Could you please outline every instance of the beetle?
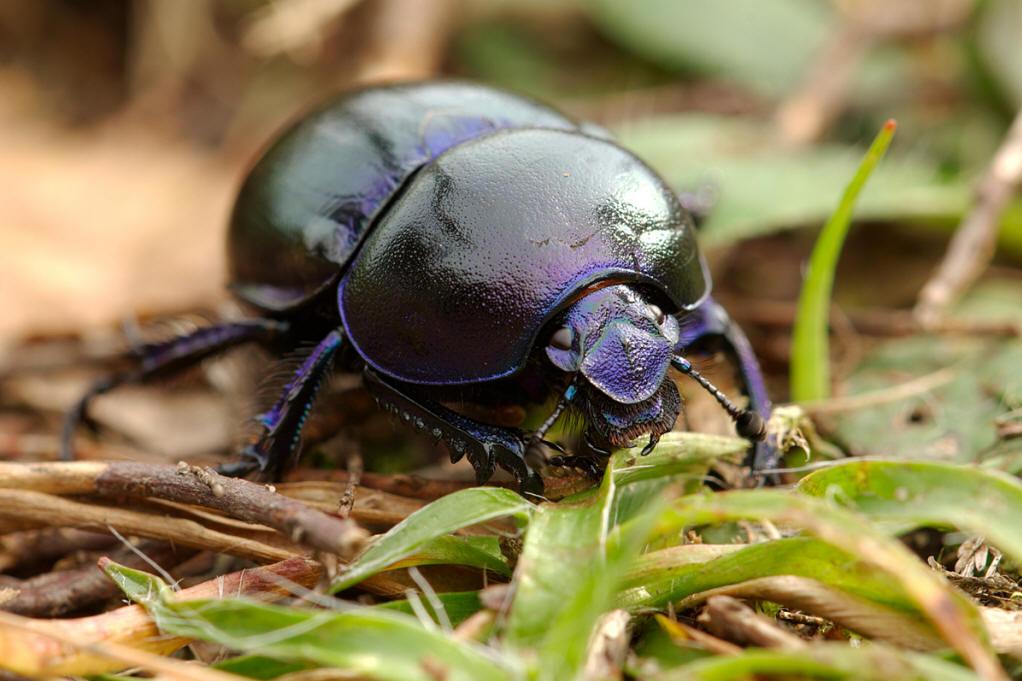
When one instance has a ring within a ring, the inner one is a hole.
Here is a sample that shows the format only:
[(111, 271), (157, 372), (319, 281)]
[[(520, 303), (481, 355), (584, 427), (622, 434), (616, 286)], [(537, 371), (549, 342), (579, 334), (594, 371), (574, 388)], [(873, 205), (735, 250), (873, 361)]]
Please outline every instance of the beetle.
[[(499, 466), (513, 474), (524, 491), (540, 493), (543, 483), (527, 462), (526, 453), (545, 443), (562, 453), (551, 461), (593, 469), (600, 455), (646, 435), (645, 455), (675, 423), (682, 403), (669, 368), (696, 379), (730, 413), (741, 436), (762, 441), (770, 405), (757, 361), (744, 335), (710, 295), (711, 281), (696, 242), (694, 220), (665, 181), (600, 127), (578, 122), (530, 99), (474, 83), (432, 81), (369, 87), (344, 93), (292, 124), (268, 147), (244, 180), (234, 206), (227, 238), (231, 292), (253, 312), (251, 318), (216, 325), (140, 349), (136, 366), (95, 383), (67, 415), (62, 450), (70, 457), (73, 434), (92, 398), (119, 385), (168, 373), (239, 344), (253, 341), (285, 348), (316, 341), (273, 405), (258, 417), (261, 432), (227, 473), (281, 475), (296, 460), (301, 430), (320, 386), (334, 365), (362, 375), (364, 384), (385, 409), (446, 444), (453, 462), (467, 455), (482, 485)], [(685, 355), (686, 347), (714, 339), (734, 358), (750, 407), (741, 410), (695, 370)], [(473, 419), (448, 405), (461, 401), (553, 402), (551, 413), (533, 433)], [(545, 435), (569, 406), (584, 420), (584, 445), (572, 456)], [(760, 442), (753, 464), (769, 465), (773, 450)]]

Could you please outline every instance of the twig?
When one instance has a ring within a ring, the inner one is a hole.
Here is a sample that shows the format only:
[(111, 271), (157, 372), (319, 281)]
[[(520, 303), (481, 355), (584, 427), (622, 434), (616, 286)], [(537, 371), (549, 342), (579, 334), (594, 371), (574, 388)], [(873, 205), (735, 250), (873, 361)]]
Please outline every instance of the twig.
[[(926, 332), (947, 335), (960, 335), (973, 336), (977, 335), (1015, 337), (1022, 336), (1022, 325), (1012, 320), (975, 320), (948, 318), (938, 320), (932, 325), (925, 328), (910, 310), (873, 309), (850, 312), (844, 315), (858, 333), (873, 336), (907, 336)], [(727, 297), (725, 305), (735, 318), (746, 324), (782, 328), (792, 327), (796, 314), (796, 305), (792, 302), (775, 301), (762, 299), (745, 299)], [(837, 314), (832, 310), (831, 323), (836, 324)]]
[(801, 145), (812, 143), (821, 137), (846, 105), (851, 80), (872, 41), (870, 35), (853, 23), (845, 21), (824, 44), (822, 51), (813, 61), (813, 66), (804, 82), (795, 94), (783, 103), (775, 115), (775, 120), (783, 140), (790, 144)]
[(357, 487), (361, 479), (364, 467), (361, 455), (355, 452), (349, 456), (347, 466), (349, 474), (349, 479), (345, 486), (344, 491), (338, 504), (338, 510), (337, 514), (342, 518), (347, 518), (350, 516), (355, 503)]
[(31, 530), (0, 536), (0, 574), (25, 565), (41, 563), (54, 560), (77, 551), (104, 549), (116, 542), (109, 534), (65, 528), (47, 528), (40, 530)]
[[(17, 587), (18, 593), (16, 597), (0, 605), (0, 609), (20, 615), (36, 617), (56, 617), (83, 610), (88, 607), (111, 599), (119, 593), (117, 586), (92, 564), (84, 567), (47, 573), (24, 581)], [(189, 557), (195, 552), (187, 549), (177, 549), (164, 542), (146, 542), (140, 548), (150, 559), (162, 564), (171, 560), (179, 561)], [(113, 553), (113, 560), (137, 569), (148, 569), (148, 563), (126, 547), (121, 547)]]
[[(108, 498), (157, 499), (215, 509), (229, 516), (246, 522), (267, 525), (283, 533), (289, 540), (351, 559), (369, 535), (353, 521), (339, 519), (278, 494), (267, 487), (244, 480), (224, 477), (209, 470), (183, 465), (175, 466), (129, 462), (75, 462), (26, 465), (0, 463), (0, 487), (19, 490), (20, 498), (14, 491), (0, 502), (0, 517), (17, 518), (11, 506), (16, 499), (38, 511), (24, 519), (53, 524), (57, 521), (54, 513), (42, 513), (33, 505), (41, 501), (32, 495), (39, 491), (54, 494), (92, 494)], [(96, 507), (61, 499), (60, 508), (68, 512), (62, 519), (70, 525), (95, 527), (102, 519), (95, 514)], [(113, 508), (125, 522), (134, 523), (127, 531), (153, 537), (150, 523), (140, 523), (144, 514)], [(262, 560), (280, 560), (295, 554), (291, 551), (274, 548), (268, 553), (254, 543), (244, 550), (254, 550)], [(219, 543), (219, 549), (231, 553), (230, 544), (238, 543), (237, 551), (247, 539), (224, 537)], [(185, 534), (195, 540), (197, 527), (203, 530), (212, 538), (211, 531), (192, 523), (195, 527)], [(76, 507), (83, 507), (84, 516), (77, 518), (69, 512)], [(168, 518), (163, 520), (184, 528), (185, 520)], [(111, 521), (120, 531), (126, 529)]]
[[(28, 621), (11, 614), (0, 613), (0, 655), (6, 667), (18, 673), (36, 677), (83, 676), (119, 670), (139, 663), (119, 656), (105, 655), (106, 651), (128, 645), (140, 656), (146, 652), (167, 655), (186, 645), (189, 639), (162, 635), (142, 606), (132, 605), (92, 617), (62, 620)], [(321, 573), (319, 564), (303, 558), (294, 558), (264, 567), (232, 573), (182, 591), (176, 596), (182, 600), (234, 597), (247, 597), (265, 601), (274, 600), (291, 595), (290, 583), (309, 588), (319, 580)]]
[(772, 601), (789, 608), (818, 615), (863, 635), (916, 650), (933, 650), (945, 645), (937, 634), (916, 617), (851, 595), (809, 578), (785, 575), (759, 578), (702, 592), (684, 599), (676, 605), (679, 609), (693, 607), (717, 595), (726, 595), (736, 598)]
[(740, 645), (793, 650), (807, 648), (807, 643), (797, 636), (782, 629), (771, 620), (757, 613), (751, 608), (735, 598), (724, 595), (717, 595), (708, 599), (706, 606), (698, 619), (714, 635)]
[(125, 534), (165, 540), (194, 548), (203, 549), (244, 557), (261, 562), (273, 562), (295, 557), (295, 551), (251, 539), (209, 529), (192, 520), (163, 516), (120, 508), (72, 501), (62, 497), (28, 490), (6, 489), (0, 496), (0, 518), (16, 520), (34, 525), (104, 529), (110, 526)]
[[(407, 474), (384, 475), (376, 473), (365, 472), (360, 475), (360, 484), (365, 487), (404, 497), (431, 501), (460, 490), (476, 486), (473, 482), (465, 481), (429, 479)], [(346, 483), (350, 480), (350, 476), (346, 471), (300, 468), (289, 473), (284, 479), (288, 482), (323, 481)]]
[(155, 498), (216, 509), (232, 517), (248, 522), (267, 525), (279, 531), (292, 541), (334, 554), (345, 560), (352, 558), (368, 539), (368, 533), (352, 521), (339, 519), (278, 494), (274, 490), (245, 480), (221, 476), (209, 469), (196, 468), (182, 463), (175, 469), (171, 467), (126, 462), (110, 466), (96, 478), (96, 494), (114, 498), (127, 495), (138, 498)]
[(920, 377), (886, 388), (846, 397), (836, 398), (815, 402), (809, 402), (798, 405), (807, 413), (811, 415), (833, 414), (859, 410), (899, 401), (927, 393), (954, 380), (960, 372), (954, 367), (946, 367)]
[(624, 665), (629, 649), (630, 638), (629, 625), (632, 617), (626, 610), (617, 609), (606, 613), (600, 617), (591, 639), (582, 676), (583, 681), (611, 681), (622, 678)]
[(428, 77), (434, 75), (440, 66), (446, 46), (454, 7), (452, 0), (434, 0), (428, 3), (417, 0), (378, 0), (375, 4), (376, 14), (371, 33), (368, 37), (368, 46), (361, 58), (363, 65), (357, 77), (360, 81), (386, 81)]
[(925, 327), (936, 323), (946, 311), (985, 270), (994, 253), (1000, 218), (1008, 201), (1022, 183), (1022, 110), (1020, 110), (986, 173), (980, 181), (972, 208), (962, 221), (952, 240), (944, 259), (935, 273), (922, 289), (914, 313)]

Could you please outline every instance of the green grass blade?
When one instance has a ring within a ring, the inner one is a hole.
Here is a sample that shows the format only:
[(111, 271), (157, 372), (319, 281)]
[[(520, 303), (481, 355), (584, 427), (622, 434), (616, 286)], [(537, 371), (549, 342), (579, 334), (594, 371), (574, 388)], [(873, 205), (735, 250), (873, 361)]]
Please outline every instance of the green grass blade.
[(799, 481), (798, 488), (801, 492), (851, 506), (871, 519), (897, 522), (907, 529), (920, 526), (951, 526), (983, 536), (1018, 563), (1022, 563), (1022, 527), (1017, 520), (1022, 517), (1022, 485), (1017, 478), (996, 471), (946, 463), (932, 462), (865, 461), (859, 460), (835, 465), (815, 472)]
[(880, 645), (866, 645), (858, 648), (843, 644), (818, 643), (801, 650), (773, 650), (749, 649), (736, 655), (705, 658), (676, 668), (654, 677), (651, 681), (736, 681), (756, 677), (773, 677), (860, 681), (888, 681), (895, 679), (906, 681), (973, 681), (978, 678), (970, 669), (930, 656), (900, 651)]
[(467, 536), (444, 535), (430, 540), (411, 555), (390, 565), (387, 569), (394, 569), (428, 565), (458, 565), (488, 570), (496, 574), (506, 577), (510, 576), (511, 570), (506, 557), (501, 554), (500, 539), (493, 535)]
[[(659, 470), (663, 476), (692, 471), (692, 466), (705, 467), (708, 457), (721, 449), (730, 451), (727, 442), (714, 442), (718, 445), (695, 450), (669, 449), (660, 461), (666, 465), (637, 473), (634, 454), (620, 452), (609, 461), (600, 491), (556, 504), (543, 504), (530, 524), (515, 575), (515, 597), (506, 625), (506, 643), (520, 653), (532, 649), (538, 654), (534, 672), (538, 681), (559, 681), (577, 678), (584, 665), (593, 630), (600, 616), (612, 608), (620, 585), (629, 567), (639, 554), (643, 543), (663, 507), (654, 471)], [(627, 497), (627, 511), (621, 508), (622, 497)], [(623, 487), (617, 483), (619, 479), (628, 481)]]
[(1005, 678), (987, 640), (985, 628), (975, 607), (957, 595), (946, 582), (922, 563), (903, 545), (871, 527), (866, 518), (820, 499), (774, 490), (744, 490), (721, 493), (693, 495), (679, 499), (662, 515), (657, 535), (674, 535), (688, 526), (739, 520), (765, 520), (803, 528), (820, 539), (855, 555), (861, 560), (886, 572), (909, 594), (946, 641), (958, 651), (986, 678)]
[(773, 541), (743, 546), (720, 546), (728, 552), (706, 561), (691, 561), (687, 555), (689, 547), (674, 547), (646, 554), (634, 565), (625, 582), (620, 603), (622, 607), (662, 607), (704, 592), (765, 577), (788, 575), (808, 578), (901, 613), (918, 616), (919, 609), (902, 587), (885, 572), (868, 565), (846, 551), (811, 537), (791, 537)]
[(348, 570), (339, 575), (331, 585), (331, 591), (336, 592), (350, 587), (397, 562), (415, 554), (438, 538), (465, 527), (502, 517), (513, 516), (524, 521), (533, 511), (533, 505), (510, 489), (479, 487), (459, 491), (444, 497), (415, 512), (380, 538), (352, 563)]
[(798, 309), (794, 327), (791, 368), (791, 394), (794, 401), (806, 401), (828, 398), (830, 391), (830, 379), (828, 325), (831, 294), (836, 267), (845, 238), (849, 229), (856, 200), (870, 175), (890, 145), (896, 126), (894, 120), (889, 120), (874, 140), (845, 191), (837, 208), (822, 229), (809, 259), (808, 268), (798, 303)]
[(358, 607), (345, 611), (280, 606), (239, 599), (174, 600), (169, 588), (154, 576), (114, 564), (107, 564), (106, 570), (130, 597), (141, 602), (164, 633), (214, 642), (234, 650), (253, 653), (278, 660), (342, 669), (356, 677), (386, 681), (434, 681), (438, 676), (453, 681), (508, 681), (519, 676), (502, 667), (490, 653), (475, 645), (460, 642), (432, 625), (400, 612), (380, 608)]

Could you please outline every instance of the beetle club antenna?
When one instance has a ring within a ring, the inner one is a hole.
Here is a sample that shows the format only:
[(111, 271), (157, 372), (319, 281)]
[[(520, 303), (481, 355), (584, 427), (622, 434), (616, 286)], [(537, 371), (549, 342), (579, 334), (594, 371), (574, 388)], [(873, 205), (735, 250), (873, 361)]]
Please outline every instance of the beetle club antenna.
[(739, 409), (715, 386), (697, 371), (687, 359), (675, 355), (671, 360), (672, 366), (680, 372), (689, 376), (714, 397), (719, 404), (724, 408), (735, 423), (737, 432), (740, 436), (752, 440), (763, 440), (766, 434), (766, 425), (764, 419), (755, 411)]

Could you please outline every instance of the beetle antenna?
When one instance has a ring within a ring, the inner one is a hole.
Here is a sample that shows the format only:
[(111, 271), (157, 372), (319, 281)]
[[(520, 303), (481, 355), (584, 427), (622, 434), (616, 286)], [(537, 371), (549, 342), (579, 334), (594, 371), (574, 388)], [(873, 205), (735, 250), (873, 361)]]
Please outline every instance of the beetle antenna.
[[(542, 442), (547, 442), (544, 439), (546, 434), (554, 424), (578, 392), (574, 380), (566, 389), (553, 410), (547, 418), (534, 433), (530, 439), (530, 444)], [(554, 449), (560, 449), (555, 446)], [(553, 443), (547, 443), (548, 444), (553, 445)]]
[(697, 371), (687, 359), (675, 355), (671, 360), (672, 366), (680, 372), (689, 376), (714, 397), (719, 404), (724, 408), (735, 423), (737, 432), (740, 436), (752, 440), (763, 440), (766, 434), (766, 424), (761, 415), (751, 410), (740, 409), (736, 406), (714, 385)]

